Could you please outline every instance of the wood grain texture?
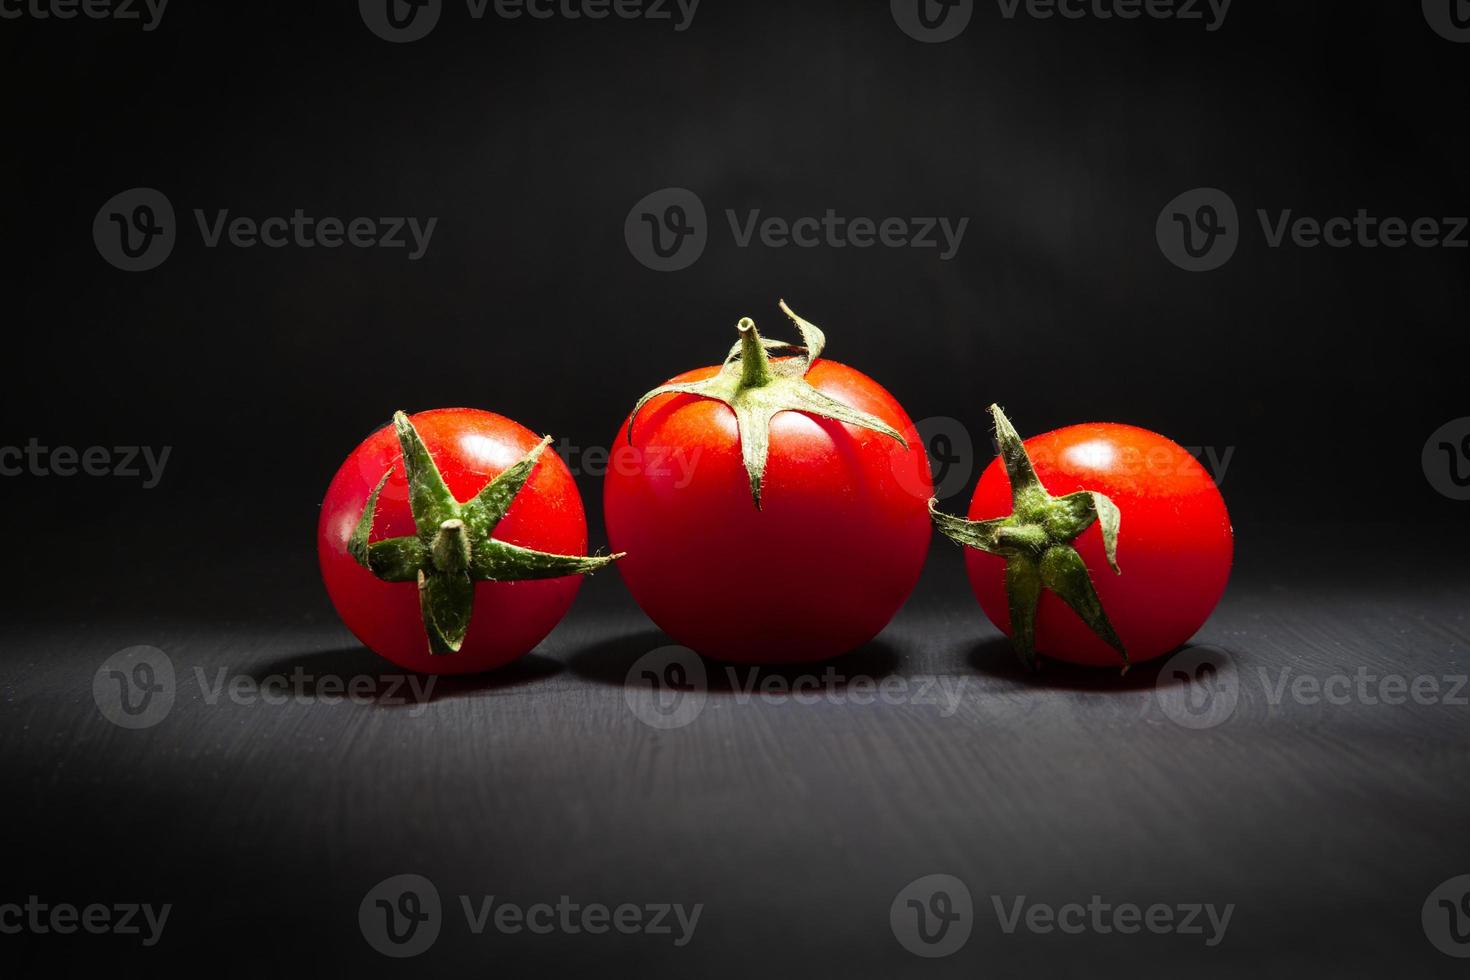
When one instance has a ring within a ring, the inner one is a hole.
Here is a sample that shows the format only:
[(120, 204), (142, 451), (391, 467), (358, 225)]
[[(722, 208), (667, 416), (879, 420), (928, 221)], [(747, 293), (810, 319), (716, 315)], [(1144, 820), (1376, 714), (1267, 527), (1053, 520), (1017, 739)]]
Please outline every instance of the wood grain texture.
[[(1313, 571), (1296, 584), (1249, 562), (1199, 641), (1228, 652), (1239, 699), (1228, 721), (1196, 731), (1170, 721), (1157, 693), (1172, 683), (1156, 664), (1119, 676), (1054, 667), (1039, 677), (1024, 676), (964, 588), (957, 552), (936, 552), (921, 591), (877, 643), (833, 666), (847, 681), (807, 704), (743, 693), (748, 676), (710, 664), (706, 707), (687, 727), (656, 731), (630, 710), (624, 679), (639, 657), (668, 643), (631, 605), (615, 576), (593, 578), (569, 618), (531, 658), (490, 678), (439, 681), (427, 705), (321, 703), (323, 678), (385, 677), (397, 671), (351, 643), (303, 568), (251, 602), (280, 616), (222, 616), (205, 584), (193, 609), (131, 600), (92, 620), (23, 627), (6, 641), (1, 732), (10, 856), (1, 900), (172, 902), (174, 909), (161, 944), (149, 950), (119, 936), (0, 937), (21, 972), (80, 970), (100, 960), (134, 969), (187, 968), (214, 975), (455, 973), (747, 976), (1134, 976), (1463, 975), (1463, 962), (1436, 953), (1421, 929), (1420, 908), (1435, 885), (1470, 868), (1470, 706), (1272, 701), (1283, 674), (1462, 677), (1469, 671), (1464, 574), (1365, 586)], [(472, 934), (458, 896), (516, 902), (703, 903), (692, 942), (677, 948), (669, 935)], [(1234, 904), (1225, 940), (1209, 949), (1199, 936), (1004, 933), (991, 900)], [(444, 925), (435, 946), (416, 960), (390, 961), (371, 950), (357, 927), (357, 907), (374, 883), (407, 871), (429, 877), (445, 902)], [(92, 674), (109, 654), (136, 643), (163, 648), (178, 670), (175, 707), (155, 728), (127, 732), (102, 719), (91, 694)], [(909, 881), (938, 872), (962, 878), (974, 897), (974, 931), (964, 948), (945, 960), (921, 960), (902, 949), (889, 926), (889, 905)], [(210, 702), (219, 671), (258, 682), (298, 669), (314, 677), (294, 704)], [(872, 697), (862, 678), (913, 684), (940, 677), (961, 693), (953, 706)], [(757, 672), (760, 683), (790, 684), (807, 671)]]

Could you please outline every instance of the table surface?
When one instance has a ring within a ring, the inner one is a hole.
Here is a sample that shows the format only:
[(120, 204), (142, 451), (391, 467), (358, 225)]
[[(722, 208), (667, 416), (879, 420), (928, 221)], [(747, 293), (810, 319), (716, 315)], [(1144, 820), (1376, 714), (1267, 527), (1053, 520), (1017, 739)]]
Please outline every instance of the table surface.
[[(736, 673), (710, 663), (702, 710), (663, 730), (641, 720), (650, 701), (633, 664), (669, 642), (640, 615), (614, 574), (589, 580), (570, 616), (534, 654), (496, 675), (438, 682), (424, 704), (336, 701), (332, 683), (363, 675), (385, 701), (394, 668), (356, 645), (332, 615), (309, 566), (198, 577), (167, 601), (146, 575), (127, 594), (80, 602), (68, 616), (22, 609), (6, 643), (0, 735), (10, 856), (4, 899), (172, 905), (159, 943), (115, 935), (0, 937), (16, 963), (62, 976), (97, 962), (257, 976), (265, 969), (363, 974), (599, 971), (615, 975), (992, 976), (1228, 975), (1463, 976), (1466, 964), (1434, 949), (1420, 915), (1432, 890), (1470, 868), (1470, 720), (1464, 567), (1430, 571), (1401, 555), (1386, 554), (1360, 577), (1330, 549), (1242, 551), (1227, 598), (1198, 638), (1221, 662), (1214, 676), (1144, 664), (1126, 676), (1058, 667), (1025, 675), (967, 592), (958, 551), (938, 542), (915, 597), (872, 646), (826, 667)], [(473, 931), (465, 915), (492, 895), (495, 903), (701, 907), (690, 939), (671, 934)], [(1203, 934), (1035, 931), (1003, 924), (1022, 895), (1026, 906), (1085, 903), (1232, 907), (1218, 943), (1202, 913)], [(174, 706), (154, 727), (127, 731), (102, 717), (91, 684), (103, 659), (133, 644), (163, 649), (176, 669)], [(429, 878), (443, 903), (437, 941), (414, 960), (375, 953), (359, 924), (359, 907), (378, 882), (402, 873)], [(946, 958), (919, 958), (902, 945), (909, 883), (937, 873), (958, 879), (970, 893), (969, 940)], [(254, 683), (301, 673), (285, 704), (250, 698)], [(1201, 708), (1205, 683), (1227, 706), (1192, 728), (1180, 705)], [(814, 673), (819, 697), (779, 696)]]

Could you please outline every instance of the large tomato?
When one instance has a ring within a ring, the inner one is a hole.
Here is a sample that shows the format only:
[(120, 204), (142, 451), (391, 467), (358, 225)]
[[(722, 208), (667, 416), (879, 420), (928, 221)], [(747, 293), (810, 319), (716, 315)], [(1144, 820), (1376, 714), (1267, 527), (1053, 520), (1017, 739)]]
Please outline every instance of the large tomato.
[(767, 361), (766, 348), (749, 319), (741, 323), (742, 343), (723, 366), (688, 371), (651, 393), (620, 430), (605, 489), (605, 516), (612, 547), (627, 554), (619, 568), (634, 598), (655, 623), (679, 643), (714, 658), (751, 664), (821, 660), (855, 649), (874, 637), (889, 621), (916, 585), (932, 534), (925, 507), (933, 488), (921, 439), (900, 404), (875, 381), (848, 366), (817, 358), (823, 342), (822, 333), (787, 310), (807, 342), (798, 356)]
[[(1092, 423), (1069, 426), (1024, 441), (1024, 452), (1051, 503), (1072, 495), (1101, 494), (1116, 507), (1116, 574), (1110, 566), (1104, 543), (1105, 521), (1094, 520), (1071, 542), (1085, 565), (1101, 609), (1133, 664), (1158, 657), (1181, 647), (1200, 629), (1222, 596), (1232, 564), (1233, 532), (1225, 504), (1211, 476), (1188, 451), (1160, 434), (1125, 424)], [(1035, 615), (1035, 651), (1061, 660), (1088, 665), (1120, 665), (1121, 655), (1050, 587), (1042, 589)], [(990, 621), (1013, 638), (1012, 595), (1007, 579), (1008, 557), (968, 547), (964, 553), (971, 585)], [(1003, 455), (984, 471), (967, 512), (971, 522), (990, 522), (1019, 510), (1004, 455), (1008, 435), (997, 424)], [(997, 421), (1013, 434), (1002, 414)]]
[[(477, 672), (500, 666), (533, 649), (565, 615), (580, 585), (580, 575), (609, 560), (583, 558), (588, 534), (582, 501), (566, 465), (533, 432), (507, 418), (475, 409), (442, 409), (404, 416), (370, 436), (347, 458), (332, 481), (322, 505), (318, 537), (319, 564), (330, 598), (343, 621), (364, 645), (404, 668), (428, 673), (455, 674)], [(409, 465), (418, 445), (423, 446), (417, 473), (423, 494), (410, 501)], [(442, 609), (425, 601), (436, 577), (443, 584)], [(371, 554), (366, 567), (353, 538), (360, 530)], [(470, 510), (475, 500), (488, 501), (484, 514)], [(434, 521), (422, 528), (415, 512)], [(436, 482), (452, 499), (436, 496)], [(445, 523), (453, 535), (436, 534)], [(486, 489), (505, 473), (493, 493)], [(383, 542), (398, 542), (397, 553)]]

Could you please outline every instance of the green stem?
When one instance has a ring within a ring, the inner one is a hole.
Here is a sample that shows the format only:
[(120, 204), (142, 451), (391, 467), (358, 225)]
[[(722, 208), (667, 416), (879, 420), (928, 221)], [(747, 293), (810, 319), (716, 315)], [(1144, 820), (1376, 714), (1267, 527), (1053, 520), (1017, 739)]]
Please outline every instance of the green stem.
[(548, 437), (485, 485), (471, 500), (461, 504), (450, 492), (431, 453), (406, 413), (395, 413), (394, 422), (410, 491), (408, 501), (415, 528), (414, 535), (370, 541), (378, 499), (392, 472), (391, 468), (370, 494), (347, 546), (350, 556), (382, 582), (418, 582), (422, 621), (430, 654), (439, 656), (460, 651), (470, 624), (478, 581), (510, 582), (590, 573), (622, 556), (594, 557), (557, 555), (512, 545), (493, 538), (493, 533), (524, 487), (552, 437)]
[(1000, 546), (1027, 553), (1039, 557), (1051, 543), (1049, 536), (1042, 527), (1034, 525), (1012, 525), (999, 528), (995, 538)]
[(740, 320), (737, 326), (741, 342), (741, 372), (740, 387), (745, 390), (763, 387), (770, 383), (773, 377), (770, 368), (768, 356), (752, 318), (746, 317)]
[[(738, 323), (739, 341), (730, 348), (717, 374), (700, 381), (667, 383), (644, 394), (635, 404), (626, 426), (629, 444), (633, 445), (635, 424), (641, 409), (655, 397), (668, 394), (682, 394), (718, 401), (728, 406), (735, 414), (743, 462), (747, 471), (753, 503), (758, 510), (761, 505), (761, 490), (769, 449), (770, 420), (780, 412), (797, 412), (881, 433), (908, 450), (904, 435), (886, 421), (856, 408), (813, 386), (805, 377), (824, 349), (825, 337), (819, 328), (796, 315), (783, 301), (780, 307), (801, 332), (801, 345), (763, 341), (751, 317), (742, 318)], [(797, 353), (772, 362), (767, 350), (787, 348)]]
[(464, 522), (459, 519), (451, 519), (443, 522), (434, 537), (431, 547), (431, 551), (436, 568), (444, 572), (457, 574), (466, 572), (469, 567), (471, 558), (471, 544), (465, 532)]
[(1083, 559), (1072, 544), (1092, 524), (1099, 523), (1106, 557), (1114, 572), (1122, 574), (1115, 560), (1122, 512), (1102, 493), (1082, 490), (1056, 499), (1039, 480), (1021, 437), (998, 405), (990, 406), (998, 447), (1012, 490), (1012, 514), (1006, 517), (973, 522), (938, 512), (932, 499), (929, 510), (939, 530), (957, 543), (1003, 557), (1013, 643), (1024, 664), (1033, 669), (1038, 666), (1035, 633), (1039, 600), (1043, 588), (1054, 593), (1070, 607), (1091, 631), (1118, 652), (1126, 672), (1129, 662), (1127, 651), (1108, 618)]

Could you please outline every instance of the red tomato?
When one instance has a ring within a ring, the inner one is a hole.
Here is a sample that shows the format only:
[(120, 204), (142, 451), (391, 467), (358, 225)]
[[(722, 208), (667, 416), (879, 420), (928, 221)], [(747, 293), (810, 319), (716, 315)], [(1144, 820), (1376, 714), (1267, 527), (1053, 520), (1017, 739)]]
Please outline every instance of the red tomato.
[[(933, 490), (921, 437), (899, 403), (872, 379), (845, 365), (818, 359), (804, 378), (818, 391), (878, 419), (904, 435), (907, 447), (881, 432), (795, 410), (772, 416), (760, 508), (754, 506), (734, 411), (721, 401), (684, 394), (659, 394), (638, 412), (629, 455), (615, 456), (605, 485), (605, 517), (614, 550), (628, 553), (618, 564), (632, 595), (651, 619), (677, 642), (711, 657), (733, 662), (774, 663), (820, 660), (850, 651), (869, 641), (888, 623), (917, 583), (932, 533), (925, 503)], [(708, 380), (721, 370), (711, 366), (677, 376), (672, 383)], [(626, 420), (615, 445), (629, 446)]]
[[(371, 541), (415, 535), (402, 451), (393, 426), (387, 426), (366, 439), (344, 462), (329, 487), (322, 506), (318, 538), (319, 561), (326, 587), (341, 619), (363, 644), (403, 668), (427, 673), (452, 674), (480, 672), (506, 664), (534, 648), (566, 614), (580, 585), (580, 575), (529, 581), (476, 581), (467, 635), (457, 653), (430, 655), (416, 583), (407, 581), (385, 582), (354, 560), (347, 546), (376, 484), (392, 470), (379, 496)], [(531, 431), (505, 417), (475, 409), (442, 409), (416, 414), (410, 418), (454, 498), (461, 503), (471, 500), (493, 479), (537, 447), (541, 440)], [(582, 501), (565, 463), (553, 452), (544, 452), (492, 535), (496, 540), (558, 555), (583, 555), (588, 541)]]
[[(1222, 596), (1232, 564), (1233, 532), (1224, 501), (1209, 474), (1183, 447), (1151, 431), (1122, 424), (1094, 423), (1069, 426), (1023, 442), (1042, 485), (1054, 498), (1086, 490), (1106, 494), (1122, 513), (1116, 554), (1121, 574), (1114, 574), (1106, 560), (1100, 526), (1095, 523), (1074, 540), (1107, 616), (1134, 664), (1158, 657), (1183, 646), (1204, 623)], [(1036, 651), (1071, 663), (1118, 666), (1121, 656), (1089, 628), (1054, 592), (1043, 590), (1037, 614)], [(1004, 572), (1006, 559), (972, 548), (964, 549), (970, 582), (988, 618), (1008, 635), (1012, 634)], [(1012, 513), (1011, 485), (999, 458), (982, 474), (967, 515), (972, 522), (1002, 517)]]

